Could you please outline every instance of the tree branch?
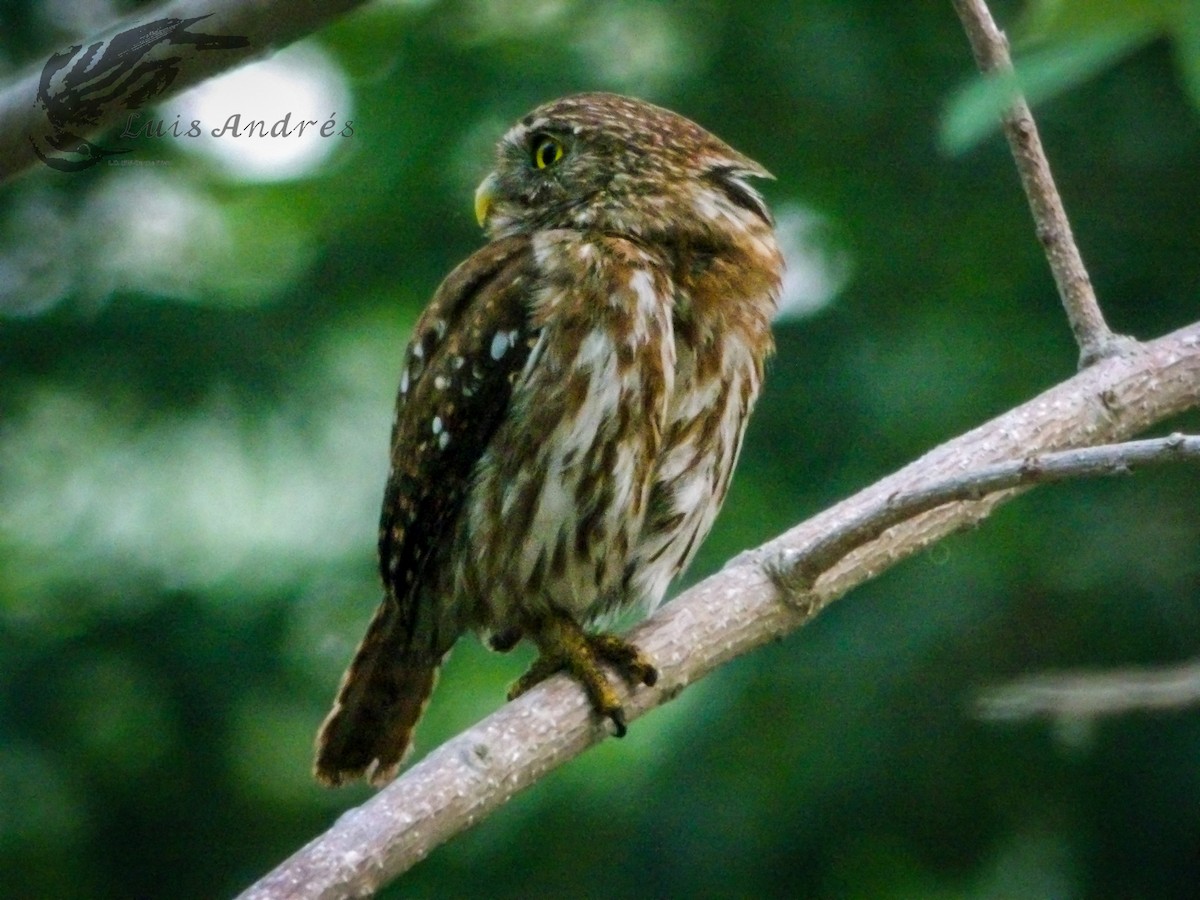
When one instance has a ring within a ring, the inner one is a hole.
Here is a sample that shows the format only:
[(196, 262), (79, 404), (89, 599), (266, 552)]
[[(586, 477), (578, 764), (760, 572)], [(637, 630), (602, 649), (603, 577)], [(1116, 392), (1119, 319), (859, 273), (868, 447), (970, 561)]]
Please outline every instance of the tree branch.
[(894, 525), (949, 502), (959, 500), (979, 500), (997, 491), (1084, 477), (1130, 474), (1135, 465), (1158, 464), (1181, 461), (1200, 462), (1200, 437), (1173, 434), (1169, 437), (1075, 449), (1005, 461), (948, 477), (944, 480), (917, 487), (905, 493), (883, 498), (862, 510), (836, 530), (820, 537), (810, 546), (787, 552), (769, 564), (771, 575), (786, 594), (795, 594), (809, 591), (818, 577), (853, 550), (875, 538)]
[(975, 704), (977, 717), (991, 721), (1015, 721), (1038, 718), (1061, 720), (1076, 720), (1118, 715), (1134, 711), (1178, 709), (1200, 703), (1200, 659), (1160, 668), (1034, 675), (980, 692)]
[[(970, 470), (1034, 454), (1122, 440), (1180, 412), (1200, 405), (1200, 322), (1138, 347), (1137, 352), (1101, 361), (1023, 405), (939, 447), (903, 469), (753, 551), (740, 555), (722, 570), (668, 604), (629, 635), (660, 667), (660, 681), (623, 698), (631, 720), (677, 696), (684, 688), (726, 662), (797, 629), (829, 603), (944, 536), (979, 522), (1016, 491), (1009, 489), (974, 500), (946, 503), (891, 527), (843, 557), (806, 592), (782, 597), (765, 564), (817, 544), (821, 537), (861, 522), (865, 510), (886, 506), (890, 498), (918, 493), (926, 485), (947, 482)], [(366, 896), (413, 865), (445, 840), (482, 819), (519, 791), (608, 735), (605, 725), (595, 719), (579, 687), (563, 675), (550, 679), (435, 750), (360, 807), (343, 815), (332, 827), (246, 891), (241, 900)]]
[[(157, 20), (204, 18), (195, 27), (207, 34), (248, 39), (244, 46), (213, 51), (198, 44), (174, 43), (147, 51), (146, 60), (159, 60), (168, 52), (177, 71), (168, 88), (153, 96), (158, 102), (251, 58), (263, 56), (321, 28), (348, 11), (362, 5), (366, 0), (179, 0), (174, 0), (154, 9), (143, 11), (85, 42), (89, 45), (104, 42), (93, 57), (99, 60), (116, 35)], [(0, 88), (0, 185), (40, 163), (31, 139), (60, 130), (63, 123), (52, 121), (52, 115), (38, 96), (43, 71), (41, 67)], [(128, 114), (128, 92), (114, 90), (100, 104), (84, 130), (92, 135), (118, 123)]]
[(1080, 365), (1086, 366), (1102, 358), (1124, 352), (1133, 341), (1129, 338), (1114, 334), (1108, 326), (1101, 311), (1052, 176), (1032, 114), (1024, 97), (1018, 88), (1005, 35), (996, 25), (984, 0), (953, 0), (953, 4), (966, 32), (978, 67), (985, 76), (1005, 78), (1013, 83), (1012, 104), (1002, 123), (1035, 223), (1038, 237), (1042, 244), (1073, 333), (1081, 352)]

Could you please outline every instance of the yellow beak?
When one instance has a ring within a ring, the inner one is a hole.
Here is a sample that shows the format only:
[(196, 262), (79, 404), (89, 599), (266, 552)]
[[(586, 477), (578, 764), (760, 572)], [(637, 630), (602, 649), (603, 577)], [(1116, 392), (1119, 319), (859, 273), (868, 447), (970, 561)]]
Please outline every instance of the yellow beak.
[(480, 226), (484, 226), (490, 211), (497, 197), (498, 181), (496, 174), (492, 172), (480, 183), (475, 193), (474, 207), (477, 220)]

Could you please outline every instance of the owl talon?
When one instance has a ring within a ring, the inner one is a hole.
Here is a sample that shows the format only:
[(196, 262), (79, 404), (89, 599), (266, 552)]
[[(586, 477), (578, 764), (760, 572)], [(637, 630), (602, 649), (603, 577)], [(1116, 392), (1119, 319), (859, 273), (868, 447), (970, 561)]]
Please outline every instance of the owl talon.
[(525, 693), (547, 678), (568, 667), (566, 659), (556, 655), (550, 656), (543, 653), (531, 666), (529, 670), (516, 681), (510, 688), (507, 694), (507, 698), (510, 702)]
[(595, 655), (612, 664), (629, 683), (653, 686), (657, 681), (658, 673), (656, 668), (635, 645), (615, 635), (604, 633), (587, 637), (589, 644)]
[(617, 636), (609, 634), (588, 635), (570, 616), (553, 615), (524, 630), (538, 644), (540, 655), (527, 672), (513, 685), (508, 694), (510, 701), (557, 672), (565, 670), (584, 688), (595, 712), (613, 723), (617, 737), (625, 736), (627, 729), (625, 713), (617, 694), (600, 664), (604, 662), (611, 664), (628, 683), (651, 686), (657, 682), (658, 671), (636, 646)]
[(619, 708), (610, 712), (608, 717), (613, 724), (615, 729), (614, 736), (618, 738), (622, 738), (626, 736), (627, 730), (627, 725), (623, 708)]

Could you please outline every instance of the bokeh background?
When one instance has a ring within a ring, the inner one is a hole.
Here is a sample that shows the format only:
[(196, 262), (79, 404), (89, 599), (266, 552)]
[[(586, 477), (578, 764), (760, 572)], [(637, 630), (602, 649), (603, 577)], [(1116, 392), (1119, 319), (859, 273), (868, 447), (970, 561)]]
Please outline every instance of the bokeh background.
[[(978, 134), (988, 103), (970, 90), (974, 65), (950, 4), (846, 0), (623, 0), (377, 1), (288, 50), (157, 106), (147, 119), (218, 126), (229, 116), (334, 118), (353, 133), (312, 141), (107, 137), (131, 153), (76, 175), (42, 169), (0, 188), (0, 896), (18, 898), (212, 898), (234, 894), (368, 795), (366, 789), (320, 790), (309, 777), (312, 735), (377, 599), (374, 537), (392, 403), (404, 342), (419, 310), (447, 271), (480, 244), (470, 197), (505, 126), (537, 103), (571, 91), (602, 88), (644, 96), (698, 120), (777, 174), (767, 186), (791, 265), (775, 360), (729, 501), (687, 582), (946, 440), (1071, 375), (1077, 358), (1002, 138)], [(734, 662), (632, 728), (555, 773), (406, 874), (386, 897), (1184, 898), (1200, 890), (1200, 716), (1194, 708), (1086, 722), (985, 722), (973, 713), (977, 691), (1037, 671), (1173, 664), (1200, 653), (1200, 523), (1196, 474), (1182, 469), (1039, 490), (855, 592), (786, 641)], [(1116, 329), (1148, 338), (1195, 320), (1200, 306), (1199, 4), (1089, 1), (1054, 19), (1055, 4), (995, 4), (1032, 59), (1042, 132), (1100, 297)], [(453, 655), (416, 739), (421, 754), (494, 709), (531, 654), (491, 655), (468, 637)], [(137, 4), (11, 0), (0, 7), (0, 77), (14, 77)], [(1200, 428), (1196, 415), (1156, 429)]]

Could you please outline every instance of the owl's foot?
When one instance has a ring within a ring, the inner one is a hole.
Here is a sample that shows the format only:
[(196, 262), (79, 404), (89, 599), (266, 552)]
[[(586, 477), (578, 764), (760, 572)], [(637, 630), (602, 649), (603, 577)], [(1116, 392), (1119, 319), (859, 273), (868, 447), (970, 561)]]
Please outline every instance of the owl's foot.
[(623, 737), (627, 731), (624, 711), (616, 692), (600, 666), (603, 661), (611, 664), (628, 683), (652, 686), (657, 681), (658, 671), (636, 646), (615, 635), (605, 633), (588, 635), (569, 615), (552, 614), (526, 631), (539, 647), (539, 656), (529, 670), (511, 688), (508, 695), (510, 700), (524, 693), (551, 675), (564, 670), (583, 686), (596, 712), (612, 721), (618, 737)]

